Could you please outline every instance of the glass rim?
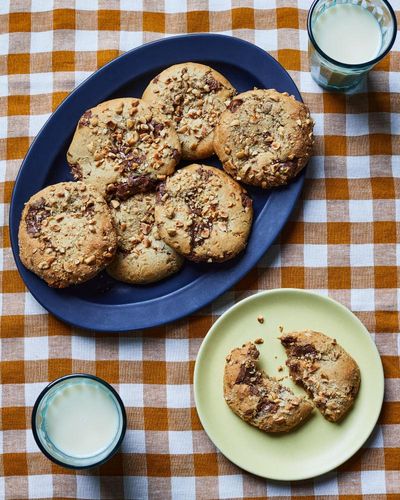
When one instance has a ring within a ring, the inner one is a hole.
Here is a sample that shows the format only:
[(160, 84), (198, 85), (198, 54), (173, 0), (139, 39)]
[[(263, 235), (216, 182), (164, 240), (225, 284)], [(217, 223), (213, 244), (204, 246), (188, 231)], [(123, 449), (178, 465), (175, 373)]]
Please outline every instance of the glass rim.
[(371, 66), (377, 63), (385, 57), (391, 49), (395, 41), (397, 34), (397, 21), (395, 13), (393, 8), (387, 0), (380, 0), (385, 4), (389, 11), (392, 19), (393, 25), (393, 32), (392, 37), (387, 47), (384, 52), (373, 59), (369, 61), (362, 63), (352, 64), (348, 63), (344, 63), (336, 60), (327, 55), (319, 46), (316, 41), (313, 34), (311, 26), (311, 21), (312, 15), (316, 7), (320, 0), (314, 0), (308, 12), (307, 19), (307, 30), (309, 38), (314, 47), (317, 51), (323, 57), (331, 63), (343, 68), (354, 69), (360, 69), (367, 66)]
[[(36, 400), (32, 410), (31, 423), (32, 432), (36, 443), (43, 454), (51, 461), (65, 468), (77, 470), (88, 469), (102, 465), (112, 457), (116, 453), (124, 438), (127, 426), (127, 418), (124, 404), (121, 398), (115, 389), (106, 381), (94, 375), (82, 373), (76, 373), (63, 376), (56, 379), (51, 382), (41, 391)], [(110, 452), (103, 459), (88, 465), (74, 465), (66, 463), (54, 457), (44, 446), (40, 438), (37, 430), (36, 421), (37, 412), (40, 404), (44, 397), (53, 387), (66, 380), (73, 379), (75, 378), (84, 378), (95, 381), (101, 384), (109, 390), (115, 398), (120, 408), (122, 420), (121, 431), (120, 437)]]

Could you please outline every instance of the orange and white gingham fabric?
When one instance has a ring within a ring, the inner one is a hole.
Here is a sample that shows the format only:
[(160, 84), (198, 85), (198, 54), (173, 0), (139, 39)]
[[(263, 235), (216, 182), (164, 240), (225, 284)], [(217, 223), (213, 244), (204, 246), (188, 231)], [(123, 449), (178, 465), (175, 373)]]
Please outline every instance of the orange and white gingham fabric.
[[(0, 425), (0, 498), (158, 499), (265, 498), (375, 499), (400, 499), (400, 393), (399, 338), (400, 191), (400, 35), (391, 53), (372, 71), (364, 87), (352, 95), (326, 93), (313, 82), (308, 71), (306, 19), (309, 0), (47, 0), (0, 0), (0, 222), (2, 226), (0, 258), (1, 400)], [(125, 335), (103, 335), (71, 329), (46, 313), (28, 293), (18, 274), (11, 252), (8, 228), (8, 214), (13, 182), (29, 145), (51, 112), (70, 91), (93, 71), (122, 52), (163, 36), (199, 31), (224, 33), (247, 39), (273, 54), (292, 75), (315, 119), (316, 145), (301, 200), (281, 236), (253, 271), (212, 306), (171, 325)], [(385, 401), (379, 424), (362, 450), (337, 470), (313, 481), (286, 483), (269, 481), (250, 475), (230, 463), (215, 448), (202, 429), (194, 405), (192, 380), (195, 358), (201, 342), (215, 318), (235, 302), (256, 291), (277, 287), (296, 287), (314, 290), (337, 299), (353, 310), (371, 332), (383, 359), (386, 381)], [(49, 381), (72, 372), (94, 373), (115, 385), (127, 407), (128, 429), (121, 451), (108, 463), (95, 471), (73, 472), (54, 465), (37, 450), (30, 429), (30, 413), (36, 396)], [(399, 13), (400, 0), (390, 0)]]

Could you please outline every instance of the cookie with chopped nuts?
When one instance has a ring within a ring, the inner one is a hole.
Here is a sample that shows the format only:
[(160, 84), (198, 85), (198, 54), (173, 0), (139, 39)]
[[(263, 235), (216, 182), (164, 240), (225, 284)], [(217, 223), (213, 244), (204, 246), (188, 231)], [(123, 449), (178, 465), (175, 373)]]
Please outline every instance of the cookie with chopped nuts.
[(157, 106), (167, 119), (172, 121), (176, 128), (182, 147), (182, 158), (190, 160), (206, 159), (214, 153), (213, 144), (213, 132), (221, 114), (226, 108), (236, 91), (227, 79), (209, 66), (197, 63), (188, 62), (169, 67), (163, 71), (152, 80), (144, 92), (142, 98), (146, 101)]
[(224, 374), (224, 398), (231, 410), (244, 421), (266, 432), (274, 433), (287, 432), (292, 430), (305, 422), (310, 415), (314, 408), (311, 402), (300, 396), (296, 396), (291, 390), (273, 378), (268, 376), (265, 372), (258, 369), (257, 363), (260, 353), (254, 343), (248, 342), (239, 348), (233, 349), (226, 358)]
[(121, 98), (104, 102), (85, 112), (79, 121), (71, 144), (67, 153), (67, 159), (74, 178), (91, 185), (108, 198), (117, 198), (123, 200), (138, 192), (146, 192), (154, 189), (158, 182), (174, 172), (181, 155), (181, 146), (174, 128), (160, 113), (141, 100), (134, 98)]
[(251, 227), (253, 214), (252, 202), (244, 189), (222, 170), (206, 165), (193, 164), (179, 170), (160, 185), (157, 195), (157, 200), (155, 210), (155, 217), (161, 238), (169, 245), (182, 255), (192, 261), (221, 262), (232, 258), (239, 254), (246, 246)]
[(113, 277), (118, 280), (133, 284), (145, 284), (160, 280), (178, 271), (183, 263), (183, 258), (179, 255), (161, 239), (154, 218), (154, 210), (156, 198), (156, 193), (139, 193), (124, 201), (112, 200), (110, 205), (118, 237), (118, 248), (115, 259), (107, 268), (108, 273)]
[(89, 280), (110, 263), (114, 256), (117, 244), (117, 238), (110, 211), (103, 197), (94, 189), (81, 182), (62, 182), (47, 187), (32, 196), (25, 205), (19, 227), (19, 247), (20, 259), (25, 266), (44, 280), (52, 287), (63, 288)]
[(332, 422), (337, 422), (345, 416), (353, 404), (359, 389), (361, 378), (359, 367), (353, 358), (333, 339), (322, 333), (309, 330), (303, 331), (286, 333), (280, 337), (281, 342), (285, 349), (288, 357), (286, 362), (292, 379), (306, 390), (319, 410), (326, 419)]
[(214, 148), (226, 171), (236, 179), (245, 183), (267, 189), (287, 184), (291, 180), (305, 167), (312, 153), (313, 140), (313, 123), (307, 106), (285, 93), (280, 93), (275, 90), (258, 89), (245, 92), (236, 96), (221, 117), (214, 134)]

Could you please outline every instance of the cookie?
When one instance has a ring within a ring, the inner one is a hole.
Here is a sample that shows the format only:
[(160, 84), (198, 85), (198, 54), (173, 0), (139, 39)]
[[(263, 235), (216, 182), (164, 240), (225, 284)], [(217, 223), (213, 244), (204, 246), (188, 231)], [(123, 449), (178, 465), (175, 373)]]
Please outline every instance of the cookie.
[(269, 376), (264, 372), (257, 369), (257, 361), (260, 354), (254, 343), (248, 342), (240, 348), (233, 349), (226, 359), (224, 374), (224, 398), (231, 410), (244, 421), (264, 431), (273, 433), (288, 432), (305, 422), (313, 410), (313, 405), (307, 400), (300, 396), (295, 396), (291, 390)]
[(221, 170), (214, 167), (196, 164), (191, 165), (179, 170), (159, 186), (155, 211), (155, 217), (159, 230), (162, 239), (179, 253), (192, 261), (220, 262), (233, 258), (245, 248), (251, 227), (253, 213), (251, 200), (244, 189), (230, 177)]
[(214, 153), (213, 144), (213, 132), (220, 115), (225, 109), (236, 92), (234, 88), (224, 76), (208, 66), (196, 63), (189, 62), (172, 66), (166, 69), (154, 78), (145, 90), (142, 97), (146, 101), (158, 107), (167, 119), (171, 120), (175, 126), (182, 146), (182, 159), (196, 160), (208, 157)]
[(286, 184), (297, 175), (306, 165), (311, 155), (313, 143), (313, 122), (310, 116), (308, 108), (302, 103), (297, 101), (286, 93), (280, 93), (274, 90), (267, 90), (259, 89), (242, 93), (234, 98), (228, 108), (221, 116), (220, 121), (214, 132), (214, 148), (226, 171), (236, 179), (248, 184), (258, 186), (265, 189)]
[(292, 332), (282, 335), (280, 339), (282, 344), (285, 348), (288, 357), (287, 364), (292, 379), (306, 390), (319, 410), (326, 419), (332, 422), (336, 422), (343, 418), (352, 406), (358, 392), (361, 378), (359, 367), (352, 357), (333, 339), (321, 333), (309, 330), (298, 332)]
[(30, 270), (46, 281), (51, 287), (62, 288), (89, 280), (111, 262), (116, 251), (117, 239), (110, 211), (103, 197), (94, 189), (81, 182), (63, 182), (47, 187), (32, 196), (25, 205), (19, 227), (19, 249), (21, 262)]
[(174, 250), (161, 240), (154, 218), (154, 212), (156, 193), (139, 193), (127, 200), (120, 202), (116, 200), (111, 200), (111, 209), (118, 237), (118, 248), (116, 256), (112, 263), (106, 268), (109, 274), (118, 280), (133, 284), (143, 284), (158, 281), (178, 271), (183, 263), (183, 258), (177, 254)]
[(123, 200), (138, 192), (144, 192), (154, 189), (158, 181), (173, 173), (180, 158), (181, 147), (175, 129), (155, 110), (142, 100), (133, 98), (121, 98), (104, 102), (84, 113), (79, 122), (67, 154), (67, 160), (75, 179), (80, 180), (95, 187), (101, 193), (109, 198), (115, 197)]

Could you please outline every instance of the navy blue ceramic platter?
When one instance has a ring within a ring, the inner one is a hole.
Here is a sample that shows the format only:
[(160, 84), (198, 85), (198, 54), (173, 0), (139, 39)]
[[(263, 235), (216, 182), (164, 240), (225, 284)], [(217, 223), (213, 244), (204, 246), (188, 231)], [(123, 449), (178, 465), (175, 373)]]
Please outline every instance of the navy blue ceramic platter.
[[(147, 44), (123, 54), (93, 74), (67, 97), (44, 125), (28, 152), (17, 176), (10, 209), (10, 228), (12, 248), (18, 269), (27, 287), (39, 303), (58, 318), (76, 327), (100, 331), (116, 332), (137, 330), (167, 323), (183, 317), (208, 304), (234, 285), (252, 268), (268, 249), (286, 222), (300, 193), (304, 179), (304, 172), (287, 187), (266, 191), (255, 188), (248, 189), (254, 203), (255, 218), (247, 249), (235, 259), (221, 264), (198, 264), (187, 262), (179, 273), (158, 283), (144, 286), (134, 286), (115, 281), (104, 272), (85, 284), (61, 290), (53, 289), (23, 266), (18, 255), (18, 226), (24, 203), (35, 193), (47, 185), (72, 179), (66, 160), (66, 155), (77, 121), (85, 110), (107, 99), (129, 96), (139, 97), (150, 80), (163, 69), (179, 62), (194, 61), (209, 65), (224, 74), (240, 92), (254, 88), (274, 88), (282, 92), (287, 91), (301, 101), (299, 92), (289, 75), (269, 54), (254, 45), (233, 37), (209, 34), (196, 34), (168, 38)], [(220, 166), (215, 157), (203, 162)]]

